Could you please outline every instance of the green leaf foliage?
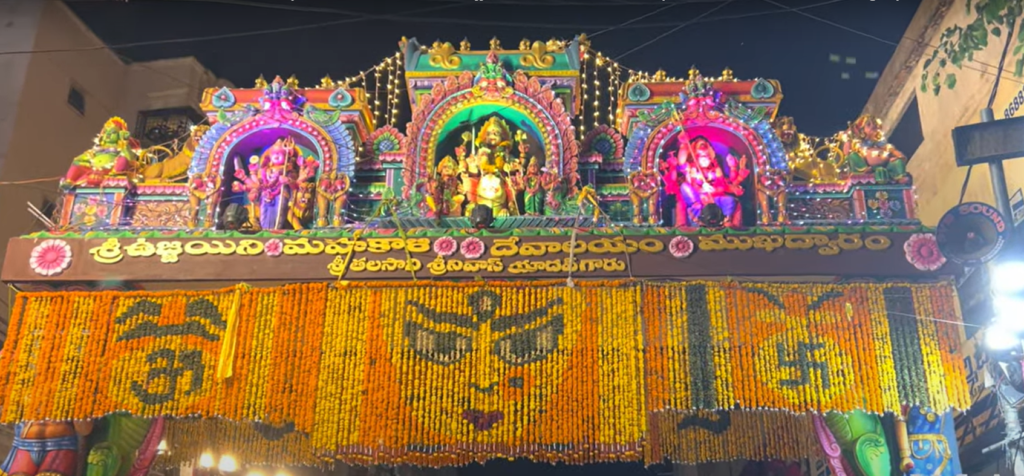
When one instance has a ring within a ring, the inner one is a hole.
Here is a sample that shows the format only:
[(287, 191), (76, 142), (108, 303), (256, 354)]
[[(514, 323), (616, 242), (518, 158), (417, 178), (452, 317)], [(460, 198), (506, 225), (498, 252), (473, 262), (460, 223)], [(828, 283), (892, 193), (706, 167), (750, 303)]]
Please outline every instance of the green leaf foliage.
[(1024, 75), (1024, 28), (1018, 29), (1010, 39), (1003, 39), (1003, 32), (1015, 27), (1024, 10), (1024, 0), (966, 0), (966, 11), (971, 19), (969, 23), (950, 26), (941, 33), (938, 44), (924, 62), (920, 88), (923, 93), (930, 90), (937, 95), (944, 89), (955, 89), (957, 77), (952, 73), (942, 74), (949, 64), (961, 70), (966, 64), (975, 61), (975, 55), (990, 47), (1002, 47), (1005, 41), (1012, 41), (1012, 52), (1006, 61), (1013, 60), (1015, 66), (1013, 74), (1018, 77)]

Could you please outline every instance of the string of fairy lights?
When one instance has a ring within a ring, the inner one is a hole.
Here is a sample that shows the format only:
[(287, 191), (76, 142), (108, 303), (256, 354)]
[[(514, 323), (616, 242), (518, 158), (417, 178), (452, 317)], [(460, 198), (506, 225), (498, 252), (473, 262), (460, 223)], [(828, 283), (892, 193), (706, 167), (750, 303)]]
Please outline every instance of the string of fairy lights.
[[(624, 92), (623, 85), (640, 82), (676, 81), (680, 79), (667, 76), (663, 70), (653, 73), (636, 70), (625, 66), (599, 51), (594, 50), (585, 42), (581, 46), (583, 53), (579, 71), (579, 107), (576, 117), (577, 140), (582, 141), (589, 132), (603, 125), (614, 127), (617, 123)], [(377, 128), (387, 125), (397, 127), (401, 117), (401, 107), (409, 101), (404, 83), (403, 52), (395, 52), (376, 65), (355, 75), (346, 78), (337, 84), (349, 88), (362, 89), (366, 94), (372, 112), (373, 126)]]

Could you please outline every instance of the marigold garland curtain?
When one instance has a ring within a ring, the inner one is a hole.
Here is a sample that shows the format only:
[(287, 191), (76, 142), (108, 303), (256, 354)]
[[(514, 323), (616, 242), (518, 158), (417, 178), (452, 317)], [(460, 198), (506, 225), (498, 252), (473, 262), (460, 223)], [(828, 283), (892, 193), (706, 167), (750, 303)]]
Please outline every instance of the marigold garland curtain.
[[(291, 444), (293, 461), (304, 461), (311, 452), (357, 462), (410, 462), (426, 465), (446, 465), (503, 456), (570, 462), (637, 460), (705, 461), (758, 456), (783, 457), (808, 451), (806, 418), (779, 412), (735, 412), (723, 422), (721, 410), (773, 409), (801, 413), (862, 409), (874, 412), (896, 411), (901, 404), (964, 408), (969, 404), (963, 364), (958, 354), (961, 334), (959, 319), (953, 286), (946, 284), (778, 284), (723, 282), (646, 283), (590, 282), (571, 288), (552, 282), (514, 283), (417, 283), (334, 286), (319, 282), (262, 289), (234, 288), (218, 291), (21, 293), (17, 298), (0, 366), (0, 420), (85, 419), (125, 410), (140, 416), (201, 416), (264, 424), (309, 436)], [(750, 437), (721, 438), (725, 430)]]

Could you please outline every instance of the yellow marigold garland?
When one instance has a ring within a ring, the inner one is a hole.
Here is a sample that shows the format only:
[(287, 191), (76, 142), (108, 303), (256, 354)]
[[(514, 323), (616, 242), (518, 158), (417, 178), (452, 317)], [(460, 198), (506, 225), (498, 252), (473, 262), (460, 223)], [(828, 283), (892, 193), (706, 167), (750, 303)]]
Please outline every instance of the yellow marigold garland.
[[(815, 451), (807, 418), (785, 412), (731, 411), (730, 427), (699, 437), (701, 425), (717, 425), (723, 409), (777, 409), (800, 413), (860, 409), (875, 412), (895, 411), (901, 403), (918, 402), (937, 408), (965, 408), (969, 400), (962, 361), (957, 354), (962, 337), (952, 285), (691, 282), (675, 283), (583, 282), (573, 289), (556, 282), (500, 283), (441, 283), (342, 284), (310, 283), (262, 289), (233, 289), (203, 292), (99, 292), (23, 293), (16, 298), (7, 345), (0, 361), (2, 421), (96, 418), (121, 409), (140, 416), (206, 417), (226, 420), (176, 420), (173, 432), (187, 454), (202, 430), (280, 461), (309, 462), (329, 454), (347, 462), (449, 465), (509, 456), (574, 463), (642, 459), (699, 462), (742, 457), (788, 459)], [(276, 447), (259, 446), (245, 423), (256, 421), (289, 431)], [(218, 375), (220, 355), (230, 347), (230, 379)]]

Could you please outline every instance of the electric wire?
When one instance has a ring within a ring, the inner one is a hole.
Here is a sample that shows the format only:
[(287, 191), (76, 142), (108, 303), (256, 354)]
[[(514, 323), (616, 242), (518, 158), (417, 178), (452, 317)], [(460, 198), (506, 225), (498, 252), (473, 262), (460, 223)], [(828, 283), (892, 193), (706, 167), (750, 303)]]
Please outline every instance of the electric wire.
[[(638, 21), (674, 7), (679, 4), (675, 3), (671, 3), (668, 5), (645, 14), (629, 20), (621, 24), (603, 29), (594, 33), (588, 35), (588, 37), (593, 38), (604, 33), (624, 27)], [(694, 3), (692, 2), (682, 2), (685, 3)]]
[[(209, 41), (228, 38), (234, 38), (286, 32), (337, 25), (340, 21), (345, 23), (359, 21), (366, 18), (356, 18), (282, 28), (266, 29), (220, 35), (213, 35), (122, 43), (104, 46), (27, 50), (0, 51), (0, 56), (11, 55), (61, 53), (98, 50), (106, 48), (127, 48), (168, 44)], [(540, 28), (588, 30), (598, 28), (610, 28), (623, 29), (669, 27), (678, 26), (681, 22), (669, 22), (619, 26), (615, 25), (584, 25), (564, 23), (555, 24), (520, 22), (508, 22), (472, 19), (429, 18), (403, 17), (400, 21), (466, 24), (480, 26), (530, 27)], [(788, 10), (773, 10), (707, 18), (686, 21), (686, 25), (726, 20), (748, 18), (764, 16), (816, 8), (847, 0), (827, 0), (813, 4), (792, 8)], [(420, 11), (416, 10), (405, 13), (412, 14)], [(706, 2), (686, 2), (695, 4)]]
[[(72, 52), (81, 51), (90, 51), (106, 49), (125, 48), (166, 44), (170, 44), (227, 39), (311, 29), (357, 22), (380, 16), (378, 15), (363, 15), (358, 17), (318, 23), (244, 32), (160, 40), (140, 41), (109, 45), (102, 45), (86, 47), (53, 49), (31, 50), (0, 51), (0, 56), (7, 55)], [(450, 8), (457, 5), (448, 5), (407, 11), (406, 14), (414, 14)], [(433, 22), (435, 19), (410, 17), (401, 21), (424, 21)]]
[(652, 44), (684, 27), (689, 25), (726, 6), (735, 0), (725, 0), (724, 2), (689, 21), (685, 22), (646, 42), (617, 56), (614, 60), (618, 61), (622, 58), (632, 53)]

